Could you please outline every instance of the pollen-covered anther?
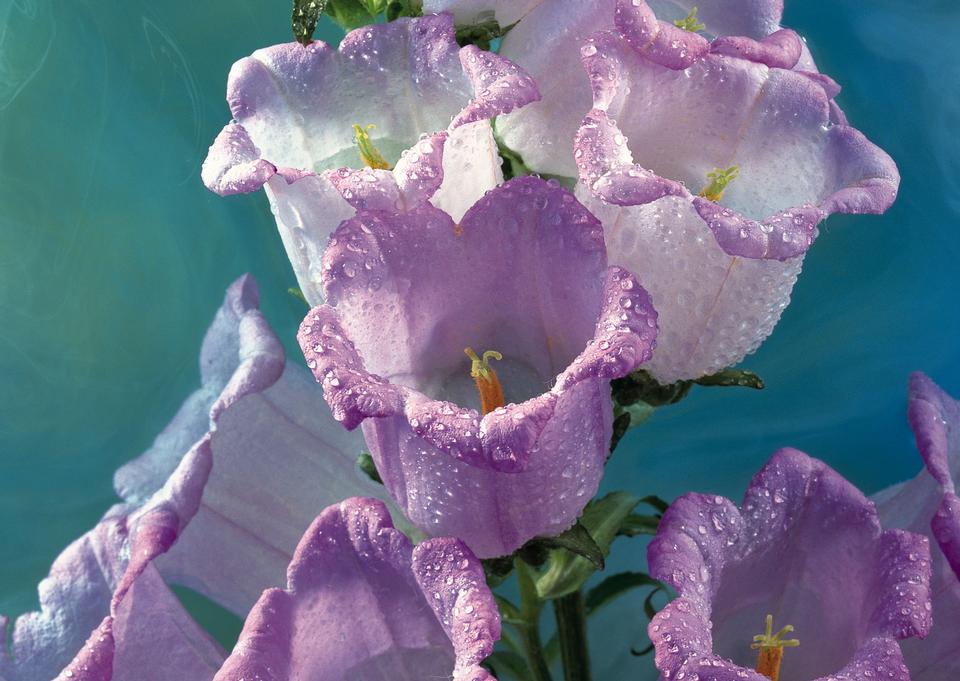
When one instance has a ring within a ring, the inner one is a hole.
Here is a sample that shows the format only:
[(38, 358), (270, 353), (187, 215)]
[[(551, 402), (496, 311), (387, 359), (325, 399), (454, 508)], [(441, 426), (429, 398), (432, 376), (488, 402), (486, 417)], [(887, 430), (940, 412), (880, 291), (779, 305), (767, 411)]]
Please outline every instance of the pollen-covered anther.
[(390, 165), (374, 145), (369, 135), (369, 130), (376, 128), (372, 123), (364, 127), (353, 123), (354, 135), (361, 159), (367, 167), (374, 169), (391, 170)]
[(674, 25), (684, 30), (695, 33), (705, 29), (705, 24), (698, 22), (696, 17), (698, 9), (698, 7), (694, 6), (686, 17), (682, 19), (673, 21)]
[(710, 182), (698, 195), (702, 197), (714, 202), (718, 202), (722, 199), (724, 192), (731, 182), (739, 176), (740, 170), (738, 164), (724, 169), (722, 168), (717, 168), (707, 173), (707, 178)]
[(474, 380), (481, 399), (481, 410), (484, 415), (496, 409), (505, 405), (503, 389), (496, 372), (489, 366), (490, 358), (500, 361), (502, 357), (501, 353), (491, 350), (485, 351), (480, 358), (473, 349), (468, 347), (463, 351), (471, 359), (472, 363), (470, 374)]
[(800, 643), (798, 639), (786, 639), (782, 638), (794, 630), (793, 625), (786, 625), (775, 634), (773, 634), (773, 614), (767, 614), (765, 622), (765, 632), (754, 636), (751, 648), (758, 650), (758, 660), (755, 670), (773, 681), (778, 681), (784, 649), (788, 647), (797, 647)]

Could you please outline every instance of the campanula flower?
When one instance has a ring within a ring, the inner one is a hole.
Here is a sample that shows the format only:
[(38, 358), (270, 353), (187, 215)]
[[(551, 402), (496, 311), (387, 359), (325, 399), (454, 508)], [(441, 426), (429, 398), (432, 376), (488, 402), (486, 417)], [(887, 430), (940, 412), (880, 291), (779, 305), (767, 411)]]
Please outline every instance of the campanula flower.
[(930, 627), (930, 553), (927, 538), (904, 530), (882, 529), (875, 505), (827, 465), (793, 449), (779, 451), (750, 483), (740, 509), (724, 497), (695, 494), (682, 495), (666, 512), (648, 552), (651, 574), (676, 589), (677, 596), (653, 618), (647, 630), (655, 647), (655, 664), (665, 679), (697, 678), (703, 681), (760, 681), (779, 678), (792, 681), (868, 681), (879, 678), (909, 681), (898, 641), (926, 635)]
[(507, 555), (534, 536), (556, 534), (570, 527), (597, 489), (610, 443), (612, 420), (610, 380), (628, 374), (649, 358), (656, 335), (656, 315), (645, 292), (627, 270), (607, 266), (601, 225), (565, 188), (533, 177), (523, 177), (492, 190), (455, 223), (449, 215), (427, 204), (408, 212), (365, 211), (342, 223), (332, 238), (323, 262), (323, 283), (328, 304), (314, 308), (304, 320), (297, 338), (336, 418), (351, 430), (361, 424), (370, 451), (391, 497), (414, 524), (432, 536), (459, 536), (480, 557)]
[[(352, 494), (377, 495), (382, 491), (356, 468), (356, 458), (364, 443), (334, 422), (309, 372), (298, 364), (286, 363), (282, 346), (259, 310), (259, 294), (253, 278), (244, 275), (231, 286), (206, 335), (200, 355), (201, 385), (185, 402), (149, 450), (116, 471), (115, 486), (120, 500), (95, 527), (63, 550), (39, 586), (40, 610), (20, 616), (12, 625), (10, 653), (0, 648), (0, 677), (5, 681), (34, 681), (38, 679), (141, 680), (147, 668), (158, 681), (204, 680), (212, 678), (226, 654), (191, 618), (167, 585), (174, 583), (187, 586), (243, 617), (265, 588), (283, 584), (286, 567), (304, 530), (325, 506)], [(6, 632), (6, 620), (0, 616), (0, 635)]]
[(711, 52), (683, 71), (664, 68), (637, 52), (628, 35), (615, 30), (597, 33), (584, 44), (581, 53), (593, 87), (593, 108), (584, 119), (573, 148), (581, 176), (578, 197), (603, 221), (610, 260), (637, 273), (659, 311), (662, 334), (649, 370), (664, 383), (710, 374), (740, 361), (769, 335), (787, 304), (805, 253), (817, 236), (817, 225), (832, 213), (882, 213), (895, 199), (900, 178), (892, 159), (854, 128), (831, 121), (830, 94), (821, 80), (806, 74)]
[(874, 497), (884, 525), (905, 528), (928, 537), (931, 541), (933, 570), (931, 581), (934, 625), (929, 636), (921, 641), (904, 641), (902, 647), (913, 681), (944, 681), (960, 677), (960, 661), (956, 652), (960, 643), (960, 504), (956, 486), (960, 476), (960, 404), (922, 373), (914, 373), (910, 379), (908, 417), (925, 467), (916, 478), (879, 493)]
[(360, 208), (411, 209), (429, 200), (458, 219), (479, 196), (502, 180), (500, 161), (488, 120), (540, 97), (534, 81), (507, 59), (469, 46), (458, 48), (451, 15), (440, 15), (367, 26), (350, 32), (335, 49), (322, 42), (282, 44), (260, 50), (232, 66), (226, 94), (233, 117), (211, 146), (201, 174), (207, 187), (221, 195), (250, 192), (265, 187), (284, 244), (305, 297), (314, 304), (321, 301), (319, 265), (327, 239), (338, 224)]

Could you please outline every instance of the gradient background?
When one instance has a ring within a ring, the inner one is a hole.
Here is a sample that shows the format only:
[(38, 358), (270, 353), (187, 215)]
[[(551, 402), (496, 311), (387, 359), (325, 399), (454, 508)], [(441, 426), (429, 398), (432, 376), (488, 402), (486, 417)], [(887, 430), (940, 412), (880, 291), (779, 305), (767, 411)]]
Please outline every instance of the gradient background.
[[(198, 382), (197, 355), (203, 334), (230, 281), (248, 270), (260, 281), (263, 311), (298, 360), (293, 334), (305, 308), (285, 292), (294, 282), (263, 193), (221, 200), (201, 186), (198, 169), (208, 146), (229, 116), (223, 93), (230, 63), (259, 47), (289, 40), (288, 0), (210, 0), (187, 2), (0, 0), (0, 612), (13, 616), (37, 607), (36, 585), (62, 547), (91, 527), (115, 499), (110, 483), (114, 469), (146, 448)], [(895, 157), (904, 176), (899, 200), (884, 217), (832, 217), (809, 255), (792, 303), (773, 337), (743, 365), (761, 374), (769, 387), (761, 393), (704, 388), (629, 434), (613, 459), (606, 484), (671, 498), (689, 489), (740, 497), (749, 477), (778, 446), (793, 445), (824, 459), (868, 493), (916, 473), (919, 463), (905, 419), (905, 389), (909, 371), (923, 369), (949, 391), (960, 396), (958, 261), (960, 257), (960, 58), (953, 29), (960, 24), (960, 6), (953, 0), (787, 0), (785, 24), (804, 33), (822, 69), (845, 87), (838, 100), (853, 124)], [(631, 660), (626, 648), (644, 642), (641, 602), (635, 597), (610, 608), (594, 626), (596, 679), (651, 668), (651, 659)], [(641, 569), (643, 544), (620, 542), (611, 569)], [(238, 623), (201, 611), (227, 645)], [(338, 33), (327, 25), (316, 36), (334, 41)]]

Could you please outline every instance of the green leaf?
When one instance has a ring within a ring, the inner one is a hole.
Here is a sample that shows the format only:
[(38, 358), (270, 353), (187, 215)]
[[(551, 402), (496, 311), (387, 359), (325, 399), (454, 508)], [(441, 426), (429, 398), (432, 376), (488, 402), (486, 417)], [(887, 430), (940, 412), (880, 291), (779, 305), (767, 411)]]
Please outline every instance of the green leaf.
[(655, 495), (649, 495), (640, 499), (640, 503), (645, 504), (654, 508), (661, 514), (665, 513), (669, 506), (669, 503)]
[(624, 411), (615, 417), (613, 424), (613, 430), (610, 444), (609, 451), (612, 454), (631, 425), (631, 415), (629, 411)]
[(646, 574), (639, 572), (625, 572), (616, 574), (606, 578), (596, 586), (588, 591), (586, 595), (586, 607), (588, 615), (592, 614), (617, 597), (633, 589), (645, 586), (652, 586), (658, 589), (662, 588), (662, 583)]
[(365, 0), (326, 0), (325, 12), (338, 26), (347, 31), (375, 22), (377, 16), (371, 13), (365, 6)]
[(388, 0), (358, 0), (364, 9), (371, 15), (375, 17), (387, 9)]
[[(587, 505), (579, 522), (599, 548), (603, 556), (609, 553), (609, 549), (624, 520), (639, 502), (639, 498), (625, 492), (614, 492)], [(578, 590), (596, 569), (596, 563), (566, 550), (553, 550), (550, 554), (546, 569), (537, 579), (537, 594), (544, 599), (554, 599)]]
[(517, 653), (509, 651), (495, 651), (489, 656), (485, 660), (482, 665), (488, 668), (496, 677), (501, 679), (506, 678), (505, 671), (511, 676), (521, 681), (528, 681), (532, 678), (525, 658)]
[(519, 626), (525, 626), (529, 623), (523, 617), (519, 608), (501, 595), (493, 594), (503, 621), (507, 623)]
[(513, 569), (514, 565), (513, 558), (509, 556), (496, 558), (486, 559), (482, 559), (481, 563), (484, 570), (486, 580), (488, 585), (492, 587), (498, 586), (509, 576)]
[(726, 387), (730, 386), (743, 387), (759, 390), (763, 389), (765, 385), (762, 379), (755, 373), (745, 370), (728, 369), (714, 374), (696, 379), (694, 382), (702, 386), (715, 386)]
[(367, 452), (363, 452), (358, 456), (357, 463), (358, 467), (373, 481), (380, 484), (384, 484), (381, 478), (371, 455)]
[(626, 517), (618, 530), (618, 535), (629, 537), (633, 537), (643, 535), (655, 535), (659, 525), (660, 517), (655, 515), (630, 514)]
[(310, 44), (321, 14), (323, 13), (327, 0), (294, 0), (291, 21), (293, 35), (300, 44), (306, 46)]
[(538, 538), (538, 543), (548, 548), (562, 549), (585, 558), (593, 564), (595, 568), (600, 570), (604, 569), (604, 552), (593, 538), (588, 530), (578, 521), (575, 525), (561, 534), (554, 537)]

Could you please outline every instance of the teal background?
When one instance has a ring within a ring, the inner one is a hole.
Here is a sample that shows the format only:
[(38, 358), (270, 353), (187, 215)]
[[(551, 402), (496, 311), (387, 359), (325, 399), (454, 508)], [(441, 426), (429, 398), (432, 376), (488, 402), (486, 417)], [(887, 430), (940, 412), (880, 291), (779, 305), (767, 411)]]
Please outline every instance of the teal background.
[[(145, 449), (198, 382), (197, 353), (203, 334), (229, 283), (245, 270), (254, 273), (261, 287), (264, 311), (295, 357), (293, 332), (305, 308), (285, 291), (295, 283), (263, 194), (219, 199), (201, 186), (198, 169), (210, 142), (229, 117), (223, 94), (230, 63), (261, 46), (289, 40), (289, 1), (209, 0), (202, 2), (0, 0), (0, 586), (0, 611), (12, 616), (37, 607), (36, 586), (61, 548), (93, 525), (114, 500), (111, 484), (113, 469)], [(734, 389), (701, 389), (629, 434), (613, 459), (605, 485), (671, 497), (690, 489), (739, 496), (750, 476), (777, 447), (790, 444), (824, 459), (869, 493), (913, 474), (920, 466), (905, 419), (905, 387), (910, 370), (923, 369), (954, 394), (960, 394), (958, 262), (960, 257), (959, 66), (955, 27), (960, 24), (960, 5), (950, 0), (788, 0), (785, 23), (805, 34), (821, 68), (845, 86), (839, 98), (852, 123), (892, 154), (904, 174), (900, 198), (884, 217), (833, 217), (825, 223), (777, 332), (744, 366), (760, 373), (769, 386), (761, 394)], [(611, 665), (650, 665), (625, 658), (621, 639), (640, 641), (644, 621), (637, 600), (618, 616), (623, 635), (598, 639), (598, 678)], [(612, 563), (616, 569), (642, 568), (642, 546), (621, 544)], [(335, 41), (337, 32), (326, 25), (317, 37)]]

